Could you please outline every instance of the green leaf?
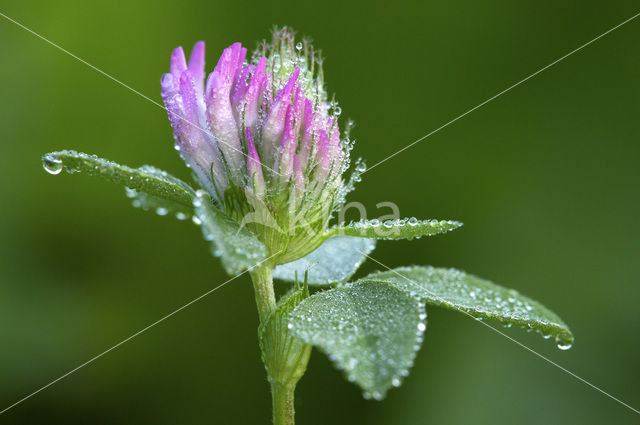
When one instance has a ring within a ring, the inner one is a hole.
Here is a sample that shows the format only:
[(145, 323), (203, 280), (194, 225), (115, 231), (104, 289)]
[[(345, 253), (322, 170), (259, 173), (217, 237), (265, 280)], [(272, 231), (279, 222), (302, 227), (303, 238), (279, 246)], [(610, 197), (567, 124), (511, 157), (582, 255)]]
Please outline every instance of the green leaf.
[(143, 192), (154, 197), (167, 200), (191, 208), (193, 197), (195, 192), (188, 184), (165, 172), (154, 167), (146, 165), (138, 168), (131, 168), (96, 156), (69, 150), (50, 153), (43, 156), (43, 163), (45, 170), (52, 174), (58, 174), (65, 170), (69, 173), (82, 173), (99, 177), (112, 182), (124, 185), (139, 192)]
[(383, 282), (362, 280), (333, 289), (316, 293), (302, 302), (290, 315), (290, 326), (294, 335), (306, 342), (316, 346), (328, 355), (339, 369), (343, 369), (349, 381), (357, 383), (365, 392), (365, 396), (381, 400), (391, 386), (399, 386), (403, 377), (407, 375), (422, 341), (422, 336), (426, 326), (426, 314), (423, 303), (417, 298), (393, 285)]
[(306, 256), (295, 261), (277, 266), (273, 272), (273, 277), (281, 280), (295, 282), (296, 276), (301, 280), (308, 269), (308, 285), (324, 285), (345, 281), (351, 277), (365, 260), (367, 255), (375, 249), (375, 241), (367, 238), (357, 238), (337, 236), (327, 240), (315, 250)]
[(378, 239), (411, 239), (445, 233), (456, 229), (462, 226), (460, 222), (448, 220), (418, 220), (414, 217), (407, 219), (387, 220), (381, 223), (378, 219), (366, 220), (361, 220), (357, 222), (353, 222), (343, 227), (334, 227), (330, 230), (332, 235), (339, 235), (363, 237)]
[(234, 275), (254, 266), (266, 258), (266, 247), (247, 228), (243, 227), (220, 211), (214, 204), (210, 196), (202, 190), (198, 190), (193, 204), (197, 220), (201, 226), (205, 240), (211, 242), (211, 249), (214, 256), (220, 257), (224, 268), (229, 274)]
[(194, 213), (192, 205), (188, 207), (180, 203), (171, 201), (150, 195), (144, 192), (139, 192), (134, 189), (126, 187), (126, 196), (132, 200), (132, 205), (136, 208), (140, 208), (146, 211), (152, 211), (161, 216), (172, 215), (179, 220), (186, 220), (191, 219)]
[(413, 267), (403, 267), (366, 276), (364, 280), (376, 280), (389, 282), (424, 299), (426, 303), (466, 313), (478, 319), (488, 319), (497, 321), (508, 326), (515, 325), (537, 331), (547, 338), (554, 337), (560, 349), (569, 349), (573, 341), (573, 336), (567, 325), (554, 313), (539, 303), (519, 293), (515, 290), (502, 287), (491, 282), (454, 269), (415, 266)]

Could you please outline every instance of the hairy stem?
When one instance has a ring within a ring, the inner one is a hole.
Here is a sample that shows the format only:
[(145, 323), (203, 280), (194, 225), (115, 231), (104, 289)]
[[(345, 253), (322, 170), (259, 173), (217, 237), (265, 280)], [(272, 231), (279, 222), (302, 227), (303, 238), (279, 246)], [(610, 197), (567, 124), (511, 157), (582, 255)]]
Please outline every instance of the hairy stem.
[(271, 385), (273, 404), (273, 421), (274, 425), (294, 425), (294, 395), (295, 385), (281, 385), (277, 383), (272, 383)]
[(297, 339), (289, 332), (287, 319), (289, 311), (303, 299), (306, 294), (298, 289), (298, 295), (289, 297), (277, 304), (275, 298), (270, 265), (265, 265), (255, 269), (251, 272), (260, 322), (258, 333), (262, 357), (271, 387), (273, 402), (273, 424), (278, 425), (294, 425), (294, 392), (296, 384), (305, 372), (310, 356), (311, 346)]
[(269, 314), (275, 310), (276, 303), (272, 277), (271, 273), (272, 269), (270, 265), (265, 264), (256, 268), (250, 273), (252, 278), (260, 322), (261, 324), (268, 318)]

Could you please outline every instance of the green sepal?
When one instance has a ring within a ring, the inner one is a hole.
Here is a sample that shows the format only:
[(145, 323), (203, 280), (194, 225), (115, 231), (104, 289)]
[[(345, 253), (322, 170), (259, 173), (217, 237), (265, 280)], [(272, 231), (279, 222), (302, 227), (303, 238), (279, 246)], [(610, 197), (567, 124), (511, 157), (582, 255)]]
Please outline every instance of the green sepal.
[(269, 201), (257, 196), (249, 189), (236, 185), (232, 181), (224, 193), (224, 209), (230, 217), (237, 221), (242, 227), (246, 227), (264, 243), (269, 252), (277, 253), (272, 259), (273, 264), (284, 264), (301, 258), (315, 249), (329, 236), (326, 232), (326, 223), (330, 213), (322, 209), (322, 204), (317, 205), (313, 204), (303, 205), (300, 210), (290, 210), (288, 191), (281, 192), (282, 198), (270, 197)]

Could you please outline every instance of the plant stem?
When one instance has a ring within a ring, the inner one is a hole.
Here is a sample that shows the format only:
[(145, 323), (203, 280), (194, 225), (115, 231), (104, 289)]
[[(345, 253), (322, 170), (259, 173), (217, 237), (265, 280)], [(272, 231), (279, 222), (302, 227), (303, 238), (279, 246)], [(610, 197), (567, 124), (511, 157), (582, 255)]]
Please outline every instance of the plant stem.
[(258, 311), (259, 315), (260, 323), (264, 322), (272, 311), (275, 310), (276, 304), (275, 296), (271, 272), (272, 270), (271, 265), (265, 264), (256, 268), (250, 273), (252, 278)]
[(276, 383), (272, 383), (271, 386), (273, 402), (273, 421), (274, 425), (294, 425), (294, 395), (295, 385), (281, 385)]
[(271, 387), (273, 402), (273, 424), (278, 425), (294, 425), (294, 394), (295, 386), (306, 370), (311, 350), (311, 346), (297, 339), (290, 334), (287, 324), (288, 308), (294, 308), (295, 304), (288, 307), (276, 304), (275, 296), (270, 265), (263, 265), (251, 271), (260, 323), (258, 334), (262, 357)]

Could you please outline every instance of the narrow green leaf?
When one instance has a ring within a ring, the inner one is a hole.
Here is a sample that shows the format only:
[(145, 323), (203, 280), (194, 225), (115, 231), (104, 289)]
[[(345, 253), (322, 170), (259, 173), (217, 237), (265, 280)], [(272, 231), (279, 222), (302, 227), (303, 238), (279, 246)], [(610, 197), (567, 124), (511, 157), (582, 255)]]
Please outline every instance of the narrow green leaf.
[(273, 277), (282, 280), (291, 282), (295, 281), (297, 273), (298, 279), (302, 279), (308, 269), (308, 285), (324, 285), (345, 281), (351, 277), (365, 260), (367, 255), (375, 249), (375, 240), (340, 236), (336, 236), (327, 240), (318, 248), (306, 256), (295, 261), (277, 266), (273, 272)]
[(491, 282), (455, 269), (413, 266), (415, 267), (404, 267), (368, 275), (364, 280), (376, 280), (389, 282), (424, 299), (426, 303), (470, 314), (475, 318), (495, 320), (508, 326), (515, 325), (537, 331), (547, 338), (554, 337), (560, 349), (569, 349), (573, 341), (573, 335), (565, 323), (554, 313), (538, 302), (520, 294), (515, 290), (502, 287)]
[(132, 204), (135, 208), (139, 208), (145, 211), (152, 211), (161, 216), (165, 216), (169, 215), (173, 216), (179, 220), (190, 220), (194, 213), (193, 206), (188, 207), (180, 203), (153, 196), (143, 192), (139, 192), (134, 189), (126, 187), (126, 196), (132, 200)]
[(464, 225), (460, 222), (449, 220), (418, 220), (413, 217), (408, 219), (387, 220), (381, 223), (378, 219), (366, 220), (361, 220), (357, 222), (353, 222), (343, 227), (334, 227), (330, 230), (332, 235), (339, 235), (363, 237), (377, 239), (411, 239), (445, 233), (456, 229)]
[(316, 293), (302, 302), (290, 315), (290, 326), (294, 335), (306, 342), (316, 346), (328, 355), (339, 369), (343, 369), (349, 381), (357, 383), (365, 392), (365, 396), (381, 400), (391, 386), (400, 386), (403, 377), (407, 375), (422, 341), (422, 335), (426, 328), (424, 304), (417, 298), (391, 284), (380, 282), (362, 280), (333, 289)]
[(210, 242), (213, 255), (220, 258), (226, 271), (231, 275), (239, 273), (261, 262), (266, 256), (266, 247), (247, 228), (243, 227), (220, 211), (214, 204), (210, 196), (203, 191), (199, 190), (193, 203), (197, 220), (201, 226), (205, 240)]
[(180, 204), (191, 209), (194, 191), (187, 183), (167, 173), (154, 167), (146, 165), (138, 168), (131, 168), (96, 156), (69, 150), (62, 151), (50, 153), (43, 156), (43, 166), (50, 174), (58, 174), (64, 170), (70, 173), (82, 173), (92, 176), (96, 176), (115, 183), (121, 184), (138, 192), (143, 192), (157, 198), (164, 199)]

